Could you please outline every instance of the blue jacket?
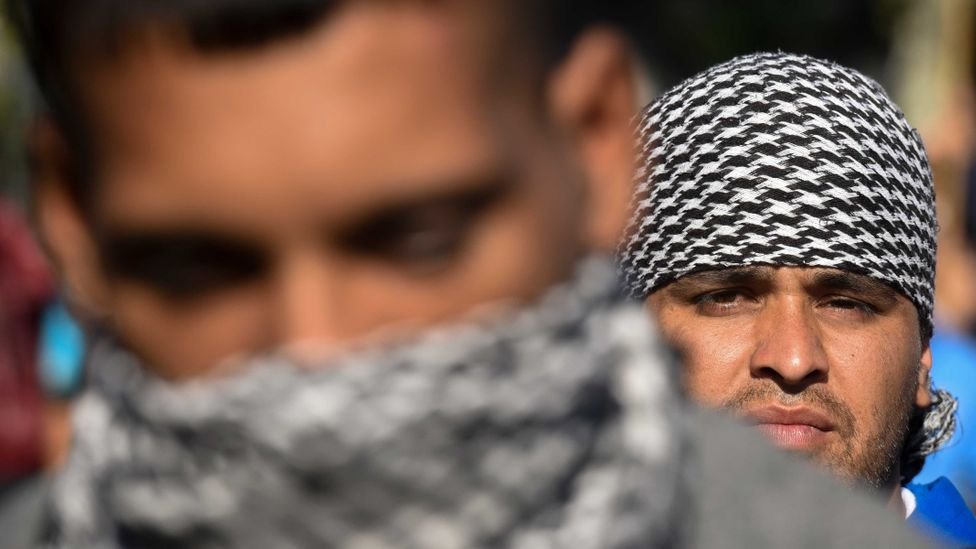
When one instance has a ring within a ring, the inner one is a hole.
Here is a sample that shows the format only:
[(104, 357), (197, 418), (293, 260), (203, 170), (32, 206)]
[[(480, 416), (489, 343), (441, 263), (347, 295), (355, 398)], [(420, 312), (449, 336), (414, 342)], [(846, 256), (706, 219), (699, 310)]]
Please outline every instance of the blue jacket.
[(973, 340), (938, 326), (931, 343), (933, 362), (931, 376), (934, 386), (947, 390), (957, 398), (958, 402), (956, 433), (946, 446), (927, 458), (923, 469), (912, 481), (921, 484), (932, 483), (940, 477), (948, 478), (971, 507), (976, 509), (976, 345)]
[(936, 540), (944, 543), (950, 547), (976, 547), (976, 518), (952, 483), (946, 478), (942, 477), (929, 484), (910, 484), (904, 487), (914, 494), (916, 501), (915, 511), (908, 517), (908, 524)]

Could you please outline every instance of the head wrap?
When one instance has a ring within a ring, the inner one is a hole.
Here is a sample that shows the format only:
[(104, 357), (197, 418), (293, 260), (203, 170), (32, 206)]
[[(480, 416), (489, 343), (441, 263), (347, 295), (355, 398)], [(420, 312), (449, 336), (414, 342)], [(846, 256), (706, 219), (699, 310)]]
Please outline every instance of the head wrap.
[(923, 330), (931, 331), (937, 230), (932, 175), (921, 140), (879, 84), (853, 70), (806, 56), (771, 53), (743, 56), (710, 69), (683, 82), (648, 107), (639, 124), (642, 157), (630, 229), (620, 251), (625, 283), (632, 294), (640, 299), (680, 277), (695, 272), (750, 265), (825, 267), (863, 274), (890, 285), (915, 303)]
[[(932, 174), (920, 137), (878, 83), (853, 70), (811, 57), (779, 53), (742, 56), (710, 69), (679, 84), (648, 107), (638, 123), (641, 158), (632, 206), (634, 213), (619, 251), (623, 279), (632, 296), (642, 299), (672, 281), (695, 272), (751, 265), (829, 267), (862, 274), (890, 285), (915, 303), (923, 332), (931, 335), (933, 307), (937, 225)], [(907, 482), (919, 471), (926, 457), (948, 443), (955, 429), (956, 400), (946, 391), (933, 389), (933, 405), (914, 414), (901, 458), (902, 482)]]
[(487, 322), (441, 328), (393, 349), (376, 349), (317, 365), (297, 365), (281, 355), (250, 360), (231, 376), (178, 385), (154, 377), (121, 346), (104, 341), (94, 349), (91, 385), (76, 409), (76, 438), (70, 461), (54, 487), (49, 547), (235, 547), (239, 548), (300, 547), (396, 548), (549, 547), (597, 548), (672, 547), (678, 524), (682, 440), (678, 428), (679, 394), (647, 314), (620, 294), (612, 264), (589, 260), (570, 283), (551, 290), (540, 303)]

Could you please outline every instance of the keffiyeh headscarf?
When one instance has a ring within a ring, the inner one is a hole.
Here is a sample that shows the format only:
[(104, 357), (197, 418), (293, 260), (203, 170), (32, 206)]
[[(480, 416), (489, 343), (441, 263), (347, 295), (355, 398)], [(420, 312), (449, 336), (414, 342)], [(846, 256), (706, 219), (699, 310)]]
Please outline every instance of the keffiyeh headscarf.
[[(633, 217), (618, 254), (627, 291), (640, 300), (674, 280), (691, 273), (752, 265), (796, 266), (834, 268), (866, 275), (893, 287), (916, 304), (923, 334), (931, 334), (934, 294), (937, 225), (932, 174), (920, 137), (878, 83), (853, 70), (806, 56), (770, 53), (739, 57), (686, 80), (651, 104), (643, 113), (638, 124), (641, 157), (633, 202)], [(927, 457), (948, 442), (955, 430), (955, 399), (946, 391), (934, 391), (934, 405), (916, 416), (902, 459), (903, 474), (910, 480)]]
[(747, 265), (805, 266), (835, 268), (867, 275), (897, 289), (916, 304), (923, 327), (931, 327), (934, 293), (936, 223), (932, 175), (921, 140), (879, 84), (851, 69), (804, 56), (777, 53), (742, 56), (690, 78), (658, 99), (643, 114), (639, 123), (642, 158), (637, 180), (633, 222), (620, 254), (627, 289), (640, 299), (677, 278), (695, 272)]
[(348, 357), (312, 370), (275, 357), (258, 359), (231, 377), (181, 385), (170, 384), (149, 375), (131, 355), (114, 344), (101, 345), (93, 357), (94, 380), (77, 408), (75, 449), (53, 495), (50, 546), (96, 548), (122, 547), (289, 548), (305, 547), (382, 548), (567, 547), (582, 549), (675, 546), (679, 459), (675, 420), (677, 392), (644, 312), (618, 295), (615, 271), (608, 261), (589, 260), (570, 283), (552, 290), (539, 304), (487, 322), (436, 330), (409, 344)]

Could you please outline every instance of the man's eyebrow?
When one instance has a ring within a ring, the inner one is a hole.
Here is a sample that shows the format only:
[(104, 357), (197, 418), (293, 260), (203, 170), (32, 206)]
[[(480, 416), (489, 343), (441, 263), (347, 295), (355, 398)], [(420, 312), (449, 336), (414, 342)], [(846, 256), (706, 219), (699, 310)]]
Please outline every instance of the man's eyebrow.
[(355, 231), (378, 223), (383, 223), (421, 208), (433, 206), (458, 206), (462, 208), (476, 208), (480, 205), (493, 202), (506, 196), (514, 187), (514, 180), (501, 170), (475, 174), (470, 174), (463, 179), (454, 179), (439, 185), (422, 185), (423, 190), (401, 196), (389, 197), (358, 212), (339, 222), (343, 232)]
[(171, 262), (203, 256), (236, 264), (251, 263), (263, 253), (259, 243), (229, 235), (191, 228), (157, 228), (135, 229), (103, 228), (98, 231), (97, 239), (100, 259), (109, 271), (140, 271), (160, 268)]
[(812, 285), (822, 289), (841, 291), (846, 291), (856, 294), (889, 301), (896, 300), (899, 293), (889, 285), (864, 275), (838, 270), (819, 270), (814, 273), (812, 280)]
[(164, 246), (181, 245), (222, 246), (247, 247), (259, 248), (259, 243), (247, 239), (217, 231), (188, 227), (148, 227), (144, 228), (124, 227), (102, 227), (97, 231), (96, 239), (100, 245), (121, 246), (132, 248), (139, 248), (143, 247), (152, 248)]
[(768, 283), (776, 276), (773, 268), (766, 266), (753, 266), (751, 267), (737, 267), (699, 272), (690, 274), (678, 279), (670, 285), (673, 290), (680, 290), (694, 287), (727, 286), (762, 283)]

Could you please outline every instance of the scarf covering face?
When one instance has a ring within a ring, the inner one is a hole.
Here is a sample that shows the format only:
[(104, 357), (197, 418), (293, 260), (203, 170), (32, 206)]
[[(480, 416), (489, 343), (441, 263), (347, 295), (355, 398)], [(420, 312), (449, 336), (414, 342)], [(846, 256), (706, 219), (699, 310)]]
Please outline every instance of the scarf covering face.
[(75, 449), (67, 467), (56, 484), (51, 505), (49, 546), (59, 547), (410, 548), (540, 547), (607, 548), (673, 546), (679, 463), (674, 414), (678, 408), (676, 390), (645, 313), (617, 296), (614, 269), (606, 261), (591, 259), (583, 263), (572, 282), (550, 291), (538, 304), (489, 322), (432, 331), (412, 344), (352, 356), (312, 369), (298, 367), (281, 357), (258, 358), (232, 377), (175, 385), (150, 376), (127, 351), (106, 343), (94, 352), (92, 386), (77, 408)]
[(630, 230), (620, 249), (625, 285), (640, 300), (676, 279), (695, 272), (753, 265), (797, 266), (834, 268), (866, 275), (895, 288), (915, 303), (922, 324), (930, 333), (933, 307), (937, 226), (932, 175), (921, 139), (879, 84), (853, 70), (805, 56), (775, 53), (743, 56), (710, 69), (679, 84), (648, 107), (638, 123), (642, 157)]

